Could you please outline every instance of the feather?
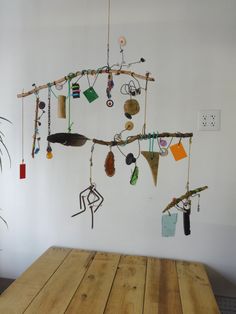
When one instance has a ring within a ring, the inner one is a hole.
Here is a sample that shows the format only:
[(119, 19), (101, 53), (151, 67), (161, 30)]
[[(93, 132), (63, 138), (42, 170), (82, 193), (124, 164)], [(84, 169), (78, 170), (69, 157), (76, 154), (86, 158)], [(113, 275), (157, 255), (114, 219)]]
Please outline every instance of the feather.
[(48, 142), (55, 143), (59, 143), (66, 146), (82, 146), (85, 144), (88, 139), (88, 138), (83, 135), (75, 133), (54, 133), (56, 134), (52, 134), (47, 137)]

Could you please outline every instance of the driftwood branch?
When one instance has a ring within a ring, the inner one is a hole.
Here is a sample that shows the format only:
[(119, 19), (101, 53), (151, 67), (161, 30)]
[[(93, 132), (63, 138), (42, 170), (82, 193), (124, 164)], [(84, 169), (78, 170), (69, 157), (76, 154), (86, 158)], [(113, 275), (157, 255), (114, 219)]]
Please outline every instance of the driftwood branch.
[(193, 137), (193, 133), (182, 133), (178, 132), (176, 133), (162, 132), (164, 133), (148, 134), (143, 135), (141, 134), (130, 136), (127, 140), (115, 141), (117, 140), (111, 141), (107, 141), (95, 139), (92, 139), (93, 143), (102, 145), (111, 146), (115, 146), (119, 145), (120, 146), (128, 144), (133, 142), (137, 140), (143, 140), (151, 138), (162, 138), (169, 137), (184, 138), (188, 138)]
[(166, 207), (163, 211), (163, 213), (167, 211), (178, 204), (179, 202), (184, 200), (187, 199), (193, 195), (194, 195), (203, 191), (209, 187), (207, 186), (202, 186), (204, 187), (200, 187), (193, 190), (191, 190), (187, 192), (183, 195), (178, 198), (174, 198)]
[(47, 88), (49, 87), (47, 86), (54, 86), (58, 84), (61, 84), (76, 77), (84, 75), (92, 75), (94, 76), (98, 74), (106, 74), (111, 73), (117, 75), (123, 74), (132, 76), (137, 78), (140, 79), (148, 81), (155, 81), (155, 79), (149, 76), (149, 72), (145, 75), (138, 74), (134, 72), (125, 70), (120, 70), (110, 69), (109, 71), (106, 69), (103, 69), (99, 70), (88, 70), (78, 71), (74, 73), (71, 73), (66, 76), (52, 82), (36, 87), (29, 91), (18, 94), (17, 93), (17, 98), (27, 97), (28, 96), (32, 94), (37, 93), (41, 90)]

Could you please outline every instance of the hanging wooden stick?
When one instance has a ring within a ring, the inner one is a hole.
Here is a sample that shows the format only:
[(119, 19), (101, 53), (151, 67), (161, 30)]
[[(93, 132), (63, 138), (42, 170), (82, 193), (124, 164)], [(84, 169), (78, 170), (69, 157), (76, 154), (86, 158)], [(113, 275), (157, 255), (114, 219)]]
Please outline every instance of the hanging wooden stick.
[(92, 139), (93, 142), (97, 144), (109, 146), (120, 146), (128, 144), (133, 142), (137, 140), (144, 140), (152, 138), (161, 138), (168, 137), (175, 138), (173, 137), (180, 138), (186, 138), (193, 137), (193, 133), (179, 133), (181, 132), (173, 133), (164, 132), (162, 133), (148, 134), (142, 135), (144, 134), (139, 134), (132, 136), (130, 136), (127, 140), (113, 141), (107, 141), (95, 139)]
[(166, 207), (166, 208), (162, 211), (163, 213), (167, 211), (179, 203), (179, 202), (184, 200), (187, 199), (193, 195), (194, 195), (203, 191), (209, 187), (207, 186), (202, 186), (204, 187), (200, 187), (193, 190), (191, 190), (187, 192), (183, 195), (177, 198), (174, 198)]
[[(22, 106), (21, 119), (21, 143), (22, 145), (21, 150), (22, 160), (20, 166), (20, 179), (25, 179), (26, 177), (26, 165), (24, 161), (24, 100), (22, 97), (22, 103), (21, 101)], [(24, 90), (23, 91), (24, 93)]]
[[(144, 140), (152, 138), (156, 138), (160, 137), (161, 138), (168, 137), (175, 138), (173, 137), (180, 138), (188, 138), (193, 136), (193, 133), (169, 133), (165, 132), (163, 133), (142, 135), (142, 134), (131, 136), (126, 140), (115, 141), (107, 141), (96, 139), (92, 139), (93, 143), (112, 147), (113, 146), (122, 146), (133, 142), (137, 140)], [(90, 139), (83, 135), (76, 133), (55, 133), (57, 134), (52, 134), (46, 138), (48, 139), (47, 140), (52, 143), (59, 143), (68, 146), (80, 146), (84, 145), (86, 141)]]
[[(99, 74), (107, 74), (108, 72), (107, 68), (103, 69), (93, 70), (86, 70), (78, 71), (74, 73), (70, 73), (70, 74), (55, 81), (37, 87), (29, 91), (23, 93), (17, 94), (17, 98), (26, 97), (48, 87), (49, 85), (52, 86), (59, 84), (61, 84), (70, 79), (70, 80), (78, 76), (85, 75), (94, 75), (92, 76)], [(121, 70), (109, 69), (109, 73), (111, 73), (117, 75), (121, 75), (121, 74), (133, 76), (139, 79), (141, 79), (151, 81), (155, 81), (155, 79), (146, 75), (143, 75), (132, 72), (133, 71)]]

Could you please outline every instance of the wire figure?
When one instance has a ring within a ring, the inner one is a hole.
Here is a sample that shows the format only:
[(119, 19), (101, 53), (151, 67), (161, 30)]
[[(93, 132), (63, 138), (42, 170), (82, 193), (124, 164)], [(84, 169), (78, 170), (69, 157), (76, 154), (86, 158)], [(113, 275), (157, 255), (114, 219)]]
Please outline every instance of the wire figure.
[(82, 191), (79, 195), (80, 207), (81, 211), (72, 215), (71, 217), (74, 217), (86, 211), (87, 207), (89, 207), (91, 212), (92, 219), (91, 223), (91, 227), (93, 230), (94, 224), (94, 215), (98, 209), (102, 204), (104, 200), (103, 196), (98, 192), (94, 184), (91, 184), (89, 187)]

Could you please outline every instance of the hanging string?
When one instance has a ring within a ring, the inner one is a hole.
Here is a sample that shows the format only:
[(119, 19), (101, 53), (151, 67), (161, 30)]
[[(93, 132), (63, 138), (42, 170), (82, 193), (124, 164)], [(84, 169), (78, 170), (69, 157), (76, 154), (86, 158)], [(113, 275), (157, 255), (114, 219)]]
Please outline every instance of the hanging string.
[(154, 146), (155, 134), (153, 131), (153, 135), (149, 134), (149, 153), (152, 153), (152, 160), (154, 157)]
[(109, 71), (110, 68), (109, 61), (110, 55), (109, 57), (110, 51), (110, 0), (108, 0), (108, 19), (107, 24), (108, 22), (107, 27), (107, 65)]
[(55, 93), (51, 87), (49, 87), (50, 91), (51, 91), (55, 98), (59, 98), (58, 97)]
[[(24, 97), (22, 97), (21, 110), (21, 132), (22, 130), (21, 139), (21, 145), (22, 143), (21, 151), (22, 159), (22, 163), (24, 163)], [(22, 93), (24, 93), (24, 89), (23, 88)]]
[[(138, 154), (136, 158), (135, 156), (136, 160), (140, 157), (141, 151), (140, 141), (138, 138)], [(116, 146), (117, 148), (124, 157), (127, 157), (127, 155), (123, 152), (119, 146), (119, 145)], [(127, 137), (126, 142), (128, 142), (129, 138), (130, 137)], [(125, 143), (124, 145), (126, 145)]]
[(36, 99), (35, 116), (34, 127), (34, 131), (32, 147), (32, 154), (31, 152), (32, 158), (34, 158), (35, 152), (36, 140), (38, 132), (38, 118), (39, 104), (40, 100), (39, 99), (38, 93), (35, 93)]
[(188, 165), (187, 178), (187, 182), (186, 186), (187, 192), (189, 192), (189, 188), (190, 182), (189, 184), (190, 176), (190, 171), (191, 155), (191, 150), (192, 138), (189, 138), (189, 145), (188, 160)]
[(142, 132), (143, 135), (147, 134), (146, 133), (147, 117), (147, 93), (148, 81), (149, 73), (147, 73), (146, 76), (145, 92), (145, 96), (144, 109), (144, 122)]
[[(48, 136), (50, 136), (51, 132), (51, 87), (49, 82), (48, 87)], [(52, 150), (51, 146), (49, 141), (48, 140), (47, 146), (46, 153), (47, 151), (46, 155), (47, 159), (51, 159), (53, 157)]]
[(48, 137), (51, 133), (51, 89), (49, 86), (48, 91)]
[(92, 87), (93, 88), (97, 80), (99, 73), (99, 71), (97, 71), (97, 72), (92, 85), (91, 85), (88, 73), (87, 74), (87, 79), (89, 87), (90, 89)]
[(121, 86), (120, 91), (121, 94), (124, 95), (134, 96), (142, 94), (141, 93), (141, 87), (139, 82), (135, 77), (134, 79), (135, 79), (137, 83), (136, 85), (134, 80), (130, 80), (129, 83), (125, 83)]
[(68, 130), (69, 134), (71, 132), (71, 128), (73, 124), (73, 121), (71, 124), (71, 91), (70, 93), (71, 85), (71, 81), (72, 80), (68, 79)]

